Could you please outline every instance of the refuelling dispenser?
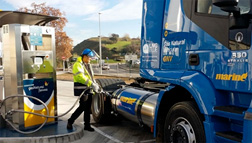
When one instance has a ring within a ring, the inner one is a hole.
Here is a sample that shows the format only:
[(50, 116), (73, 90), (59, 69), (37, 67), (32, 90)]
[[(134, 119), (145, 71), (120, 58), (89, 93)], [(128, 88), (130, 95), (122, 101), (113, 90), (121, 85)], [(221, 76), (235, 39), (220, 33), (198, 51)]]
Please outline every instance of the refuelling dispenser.
[[(3, 72), (2, 76), (3, 86), (0, 88), (3, 89), (3, 93), (0, 98), (4, 99), (10, 96), (19, 94), (36, 97), (43, 101), (48, 107), (50, 116), (57, 116), (57, 103), (56, 72), (56, 62), (55, 39), (55, 32), (54, 28), (45, 26), (45, 24), (58, 18), (44, 15), (30, 14), (21, 12), (5, 11), (0, 11), (0, 24), (1, 38), (0, 42)], [(16, 98), (18, 97), (6, 100), (4, 109), (6, 113), (12, 109), (18, 109), (30, 112), (38, 113), (46, 115), (45, 107), (39, 102), (29, 98)], [(25, 129), (32, 128), (41, 124), (45, 121), (45, 118), (36, 115), (24, 113), (15, 113), (7, 120), (11, 120), (18, 129)], [(54, 123), (56, 119), (50, 118), (46, 123)], [(4, 120), (0, 121), (2, 127), (5, 127)]]

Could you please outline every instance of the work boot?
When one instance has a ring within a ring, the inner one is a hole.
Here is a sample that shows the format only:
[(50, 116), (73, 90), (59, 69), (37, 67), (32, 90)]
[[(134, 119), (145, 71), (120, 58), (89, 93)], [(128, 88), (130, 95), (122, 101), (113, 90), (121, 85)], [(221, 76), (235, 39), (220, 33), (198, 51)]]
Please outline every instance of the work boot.
[(90, 126), (85, 126), (84, 129), (85, 130), (92, 132), (95, 130)]
[(68, 122), (67, 124), (67, 128), (68, 130), (72, 130), (73, 128), (72, 124)]

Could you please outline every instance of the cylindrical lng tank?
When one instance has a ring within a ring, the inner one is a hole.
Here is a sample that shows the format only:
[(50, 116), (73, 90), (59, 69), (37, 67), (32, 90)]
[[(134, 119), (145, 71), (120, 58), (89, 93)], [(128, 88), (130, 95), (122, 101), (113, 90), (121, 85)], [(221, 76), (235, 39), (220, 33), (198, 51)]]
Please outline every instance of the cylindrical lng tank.
[(139, 88), (125, 87), (126, 88), (119, 89), (114, 92), (111, 100), (113, 109), (114, 111), (128, 119), (138, 123), (141, 125), (145, 124), (146, 125), (150, 127), (153, 125), (157, 100), (158, 96), (158, 93), (147, 91), (144, 90)]

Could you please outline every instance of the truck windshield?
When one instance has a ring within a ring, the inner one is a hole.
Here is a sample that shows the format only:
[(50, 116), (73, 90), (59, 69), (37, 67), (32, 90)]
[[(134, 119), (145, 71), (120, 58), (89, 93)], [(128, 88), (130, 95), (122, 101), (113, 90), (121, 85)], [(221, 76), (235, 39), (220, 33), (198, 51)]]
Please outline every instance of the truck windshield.
[[(228, 14), (228, 12), (223, 11), (218, 7), (217, 7), (212, 4), (212, 0), (198, 0), (197, 3), (197, 12), (201, 13), (212, 14), (219, 15), (223, 15), (227, 16)], [(240, 9), (240, 14), (245, 14), (249, 12), (250, 10), (251, 0), (239, 0), (238, 5), (238, 6)]]

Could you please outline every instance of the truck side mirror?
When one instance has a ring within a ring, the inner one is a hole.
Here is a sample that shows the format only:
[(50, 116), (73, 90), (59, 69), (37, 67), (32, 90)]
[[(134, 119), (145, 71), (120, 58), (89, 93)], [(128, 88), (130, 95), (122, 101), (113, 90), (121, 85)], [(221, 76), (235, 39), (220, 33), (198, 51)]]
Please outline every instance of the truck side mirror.
[(236, 0), (212, 0), (213, 5), (220, 7), (233, 7), (238, 5), (238, 1)]
[(238, 2), (237, 0), (212, 0), (213, 5), (214, 5), (221, 8), (221, 10), (225, 11), (230, 13), (239, 14), (240, 10), (240, 9), (238, 6), (237, 8)]
[(230, 29), (243, 28), (247, 28), (249, 25), (249, 20), (247, 18), (241, 17), (240, 16), (240, 8), (236, 5), (238, 5), (238, 0), (212, 0), (212, 4), (218, 7), (220, 7), (221, 10), (231, 13), (233, 13), (233, 17), (231, 17), (230, 22), (230, 27), (229, 27)]

